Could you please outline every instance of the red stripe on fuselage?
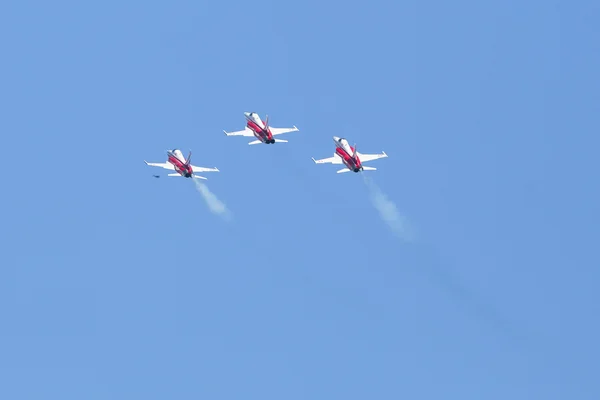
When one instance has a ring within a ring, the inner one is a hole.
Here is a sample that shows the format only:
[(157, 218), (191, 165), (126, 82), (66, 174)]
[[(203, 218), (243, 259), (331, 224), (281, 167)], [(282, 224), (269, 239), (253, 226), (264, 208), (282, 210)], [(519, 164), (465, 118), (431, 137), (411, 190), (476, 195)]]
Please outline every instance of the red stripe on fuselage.
[[(361, 166), (361, 162), (357, 154), (356, 158), (354, 158), (342, 148), (340, 147), (336, 147), (336, 152), (342, 159), (342, 160), (346, 166), (350, 169), (360, 168)], [(353, 152), (354, 152), (354, 148), (350, 147)]]
[(172, 155), (168, 155), (168, 162), (169, 162), (174, 165), (176, 171), (181, 174), (191, 174), (193, 173), (192, 169), (190, 165), (185, 165), (181, 160), (176, 157)]
[[(258, 125), (253, 121), (252, 120), (248, 120), (247, 125), (247, 127), (253, 131), (257, 135), (258, 135), (261, 140), (266, 139), (266, 140), (270, 140), (272, 139), (272, 135), (268, 127), (266, 133), (265, 130)], [(263, 123), (264, 125), (264, 120)]]

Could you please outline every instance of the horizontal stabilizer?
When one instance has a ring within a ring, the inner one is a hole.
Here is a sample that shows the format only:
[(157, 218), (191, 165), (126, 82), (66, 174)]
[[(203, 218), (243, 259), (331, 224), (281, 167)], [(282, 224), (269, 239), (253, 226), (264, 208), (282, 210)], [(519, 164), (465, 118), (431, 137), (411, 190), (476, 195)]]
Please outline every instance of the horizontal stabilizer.
[(181, 177), (182, 175), (178, 173), (171, 173), (173, 174), (168, 174), (168, 176), (175, 177)]
[(286, 143), (289, 141), (287, 140), (279, 139), (275, 139), (273, 140), (277, 143), (278, 142), (282, 143)]
[(208, 178), (197, 175), (193, 175), (194, 178), (200, 179), (207, 180)]
[(347, 168), (344, 168), (337, 171), (338, 175), (340, 173), (350, 172), (351, 170)]
[(256, 140), (251, 142), (247, 143), (250, 145), (262, 144), (260, 143), (263, 143), (259, 140)]
[(374, 167), (364, 166), (361, 168), (365, 171), (372, 170), (370, 171), (376, 170), (378, 169)]

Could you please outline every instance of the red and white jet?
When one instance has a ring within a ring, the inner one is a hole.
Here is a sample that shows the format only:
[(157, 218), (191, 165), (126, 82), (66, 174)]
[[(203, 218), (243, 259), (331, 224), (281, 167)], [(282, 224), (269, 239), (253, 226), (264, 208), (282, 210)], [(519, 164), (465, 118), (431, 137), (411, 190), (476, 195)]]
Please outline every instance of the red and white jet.
[(369, 170), (376, 170), (377, 168), (365, 166), (361, 163), (374, 160), (376, 159), (388, 157), (386, 153), (384, 152), (377, 154), (365, 154), (359, 153), (356, 149), (356, 144), (354, 147), (350, 146), (345, 138), (341, 138), (334, 136), (333, 140), (336, 146), (334, 156), (318, 160), (313, 157), (313, 161), (318, 164), (328, 163), (335, 164), (343, 164), (347, 167), (337, 171), (337, 173), (351, 172), (349, 171), (357, 172)]
[(191, 150), (186, 160), (179, 149), (174, 149), (172, 150), (167, 150), (168, 159), (166, 163), (150, 163), (144, 160), (145, 163), (150, 166), (161, 167), (170, 170), (176, 171), (176, 173), (167, 174), (170, 176), (182, 176), (188, 178), (192, 177), (206, 180), (207, 178), (197, 175), (194, 173), (207, 172), (219, 172), (218, 168), (201, 167), (195, 166), (191, 164)]
[(257, 113), (253, 112), (243, 112), (247, 120), (247, 124), (244, 130), (233, 132), (228, 132), (224, 130), (224, 133), (228, 136), (238, 136), (255, 137), (258, 139), (247, 144), (251, 145), (263, 143), (268, 144), (273, 144), (277, 142), (288, 142), (288, 140), (274, 139), (274, 136), (300, 130), (295, 126), (292, 128), (273, 128), (268, 126), (268, 116), (266, 117), (266, 121), (262, 121)]

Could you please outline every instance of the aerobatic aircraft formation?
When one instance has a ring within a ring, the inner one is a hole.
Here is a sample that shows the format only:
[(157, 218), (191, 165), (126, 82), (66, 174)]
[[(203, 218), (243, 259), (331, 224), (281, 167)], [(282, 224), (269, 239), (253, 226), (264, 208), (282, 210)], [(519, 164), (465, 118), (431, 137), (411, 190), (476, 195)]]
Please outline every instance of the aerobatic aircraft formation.
[[(385, 152), (374, 154), (363, 154), (358, 152), (356, 144), (351, 147), (346, 138), (332, 136), (335, 144), (335, 151), (332, 157), (316, 160), (313, 156), (312, 160), (317, 164), (322, 164), (326, 163), (342, 165), (346, 166), (336, 173), (353, 172), (357, 173), (363, 171), (376, 170), (376, 168), (362, 165), (366, 162), (382, 158), (388, 157)], [(289, 141), (281, 139), (277, 139), (273, 137), (286, 133), (300, 131), (296, 126), (289, 128), (275, 128), (269, 126), (267, 115), (264, 122), (256, 112), (243, 112), (246, 119), (246, 125), (243, 130), (232, 132), (222, 131), (228, 136), (254, 137), (256, 140), (249, 142), (248, 145), (285, 143)], [(167, 175), (190, 178), (207, 179), (207, 178), (196, 174), (207, 172), (220, 172), (217, 167), (199, 167), (191, 164), (191, 151), (186, 159), (179, 149), (167, 150), (167, 162), (161, 163), (148, 162), (144, 160), (147, 165), (167, 169), (175, 172)]]

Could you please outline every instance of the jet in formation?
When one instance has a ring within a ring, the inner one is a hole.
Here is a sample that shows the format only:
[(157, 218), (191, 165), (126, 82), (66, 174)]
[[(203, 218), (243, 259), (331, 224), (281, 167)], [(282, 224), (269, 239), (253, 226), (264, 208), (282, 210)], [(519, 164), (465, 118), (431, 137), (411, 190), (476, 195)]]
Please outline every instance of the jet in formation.
[(248, 143), (249, 145), (253, 145), (262, 143), (267, 144), (273, 144), (277, 142), (288, 142), (288, 140), (276, 139), (273, 137), (275, 136), (290, 132), (299, 131), (299, 130), (295, 125), (291, 128), (273, 128), (268, 125), (268, 116), (266, 116), (266, 120), (262, 121), (258, 114), (254, 112), (243, 112), (247, 122), (245, 129), (240, 131), (232, 132), (222, 131), (228, 136), (236, 136), (255, 137), (258, 139)]
[(336, 148), (333, 156), (328, 158), (317, 160), (313, 157), (313, 161), (317, 164), (331, 163), (332, 164), (344, 164), (345, 168), (338, 170), (337, 173), (343, 173), (352, 171), (356, 173), (369, 170), (375, 170), (378, 168), (366, 166), (362, 163), (382, 158), (388, 157), (386, 153), (384, 152), (377, 154), (363, 154), (358, 152), (355, 143), (354, 147), (350, 146), (345, 138), (342, 138), (334, 136), (333, 138)]
[(169, 170), (173, 170), (177, 173), (171, 173), (167, 176), (182, 176), (188, 178), (192, 178), (192, 177), (206, 180), (207, 178), (195, 174), (197, 173), (208, 172), (219, 172), (218, 168), (202, 167), (195, 166), (191, 164), (191, 150), (186, 160), (179, 149), (174, 149), (172, 150), (167, 150), (167, 154), (168, 158), (166, 163), (150, 163), (144, 160), (145, 163), (150, 166), (160, 167)]
[[(333, 140), (335, 144), (334, 156), (317, 160), (313, 156), (312, 159), (316, 164), (323, 164), (327, 163), (341, 165), (342, 163), (345, 167), (337, 171), (338, 174), (352, 171), (356, 173), (363, 171), (377, 170), (377, 168), (363, 165), (363, 163), (374, 160), (389, 157), (384, 151), (377, 154), (363, 154), (357, 151), (356, 145), (350, 146), (346, 138), (341, 138), (333, 135)], [(248, 144), (251, 145), (263, 143), (266, 144), (272, 144), (278, 142), (289, 142), (286, 140), (274, 139), (274, 136), (289, 132), (300, 131), (295, 125), (291, 128), (273, 128), (268, 125), (268, 118), (263, 122), (257, 113), (253, 112), (244, 112), (247, 122), (246, 127), (242, 131), (231, 132), (223, 131), (228, 136), (239, 136), (254, 137), (258, 138)], [(150, 163), (144, 160), (147, 165), (164, 168), (176, 172), (167, 175), (170, 176), (182, 176), (188, 178), (192, 177), (206, 180), (207, 178), (195, 174), (205, 172), (219, 172), (218, 168), (202, 167), (191, 165), (191, 151), (186, 159), (178, 148), (171, 150), (167, 150), (168, 161), (164, 163)], [(154, 177), (159, 178), (155, 174)]]

